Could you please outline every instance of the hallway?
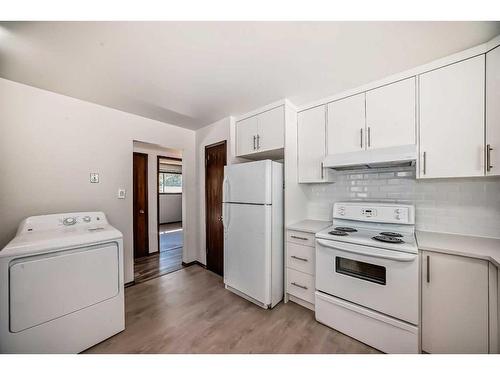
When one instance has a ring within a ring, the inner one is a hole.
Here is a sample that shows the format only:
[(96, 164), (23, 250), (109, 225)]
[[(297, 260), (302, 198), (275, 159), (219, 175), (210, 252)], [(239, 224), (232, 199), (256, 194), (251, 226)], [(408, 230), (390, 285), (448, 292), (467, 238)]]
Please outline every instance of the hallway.
[(135, 283), (140, 283), (166, 274), (183, 268), (182, 263), (183, 237), (182, 222), (174, 223), (160, 225), (160, 252), (149, 255), (135, 260), (134, 269), (134, 279)]

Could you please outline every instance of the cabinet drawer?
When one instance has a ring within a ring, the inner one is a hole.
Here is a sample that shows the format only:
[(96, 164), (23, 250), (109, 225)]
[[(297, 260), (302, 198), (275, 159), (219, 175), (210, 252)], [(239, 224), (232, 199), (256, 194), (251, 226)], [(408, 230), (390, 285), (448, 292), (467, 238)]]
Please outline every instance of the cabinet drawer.
[(287, 243), (287, 267), (312, 275), (314, 275), (315, 271), (315, 248), (307, 246), (297, 244), (293, 243)]
[(287, 292), (310, 303), (314, 304), (314, 300), (315, 284), (314, 276), (288, 268), (287, 271), (288, 271)]
[(306, 246), (314, 247), (315, 245), (315, 235), (310, 233), (306, 233), (297, 231), (289, 231), (291, 230), (287, 231), (287, 241), (290, 242), (300, 244)]

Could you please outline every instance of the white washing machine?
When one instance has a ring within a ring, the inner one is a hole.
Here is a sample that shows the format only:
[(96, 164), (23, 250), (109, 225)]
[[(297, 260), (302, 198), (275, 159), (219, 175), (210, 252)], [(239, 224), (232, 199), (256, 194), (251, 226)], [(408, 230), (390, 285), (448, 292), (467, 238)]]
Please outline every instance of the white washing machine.
[(124, 329), (123, 240), (122, 233), (110, 225), (103, 212), (80, 212), (29, 217), (21, 222), (15, 238), (0, 252), (0, 353), (78, 353), (100, 342)]

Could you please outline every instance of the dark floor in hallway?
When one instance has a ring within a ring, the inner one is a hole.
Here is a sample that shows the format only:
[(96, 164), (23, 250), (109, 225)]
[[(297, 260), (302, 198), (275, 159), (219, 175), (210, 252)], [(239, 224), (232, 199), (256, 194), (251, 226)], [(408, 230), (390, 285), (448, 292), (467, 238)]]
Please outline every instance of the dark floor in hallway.
[(134, 265), (134, 279), (135, 283), (140, 283), (180, 269), (182, 268), (183, 233), (182, 228), (182, 223), (173, 223), (171, 224), (164, 224), (160, 226), (160, 251), (151, 255), (136, 259)]

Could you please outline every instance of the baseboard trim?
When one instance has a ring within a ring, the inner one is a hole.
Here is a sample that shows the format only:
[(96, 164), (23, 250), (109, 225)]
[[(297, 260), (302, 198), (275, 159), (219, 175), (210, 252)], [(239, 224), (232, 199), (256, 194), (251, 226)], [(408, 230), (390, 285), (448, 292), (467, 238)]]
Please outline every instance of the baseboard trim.
[(124, 287), (127, 288), (131, 286), (135, 285), (135, 280), (132, 281), (124, 284)]
[(205, 265), (200, 262), (196, 260), (194, 261), (189, 262), (185, 263), (187, 262), (182, 262), (182, 266), (185, 267), (189, 267), (193, 265), (196, 265), (201, 266), (201, 267), (206, 269), (206, 265)]
[(288, 294), (288, 297), (289, 301), (296, 303), (300, 305), (313, 311), (315, 311), (315, 305), (298, 297), (296, 297), (293, 295)]

